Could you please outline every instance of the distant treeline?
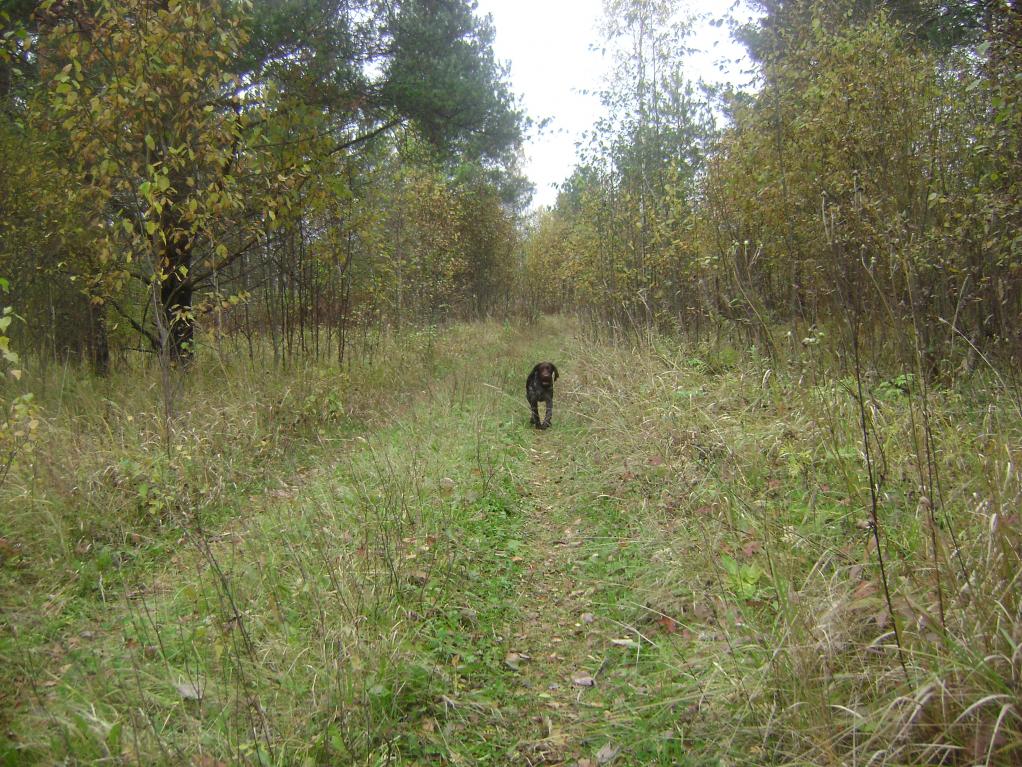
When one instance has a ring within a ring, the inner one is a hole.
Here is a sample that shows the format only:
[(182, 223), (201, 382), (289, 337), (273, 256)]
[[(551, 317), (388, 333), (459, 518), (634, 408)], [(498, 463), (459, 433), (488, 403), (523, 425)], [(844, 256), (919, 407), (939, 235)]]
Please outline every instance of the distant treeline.
[[(620, 61), (603, 95), (611, 117), (598, 127), (553, 209), (538, 216), (528, 242), (528, 284), (543, 309), (574, 307), (627, 327), (696, 329), (729, 319), (769, 353), (786, 337), (809, 342), (837, 319), (877, 350), (922, 361), (929, 371), (946, 373), (975, 365), (979, 353), (1022, 360), (1022, 146), (1022, 13), (1017, 2), (862, 0), (760, 0), (758, 20), (737, 29), (755, 65), (754, 87), (700, 96), (684, 76), (680, 26), (671, 3), (637, 0), (611, 3), (619, 14), (606, 29)], [(713, 109), (726, 113), (725, 128), (714, 129)]]

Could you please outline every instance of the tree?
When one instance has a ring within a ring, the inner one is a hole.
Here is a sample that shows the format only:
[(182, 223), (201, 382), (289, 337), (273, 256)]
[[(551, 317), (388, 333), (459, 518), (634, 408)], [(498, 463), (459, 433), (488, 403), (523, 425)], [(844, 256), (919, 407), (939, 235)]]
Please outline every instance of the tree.
[(946, 51), (955, 46), (977, 42), (984, 28), (989, 3), (983, 0), (834, 0), (753, 0), (750, 4), (759, 17), (738, 29), (738, 37), (746, 46), (754, 60), (762, 62), (798, 47), (814, 24), (824, 24), (830, 32), (849, 25), (862, 24), (882, 12), (901, 25), (906, 35), (917, 42), (935, 50)]
[[(71, 159), (62, 169), (64, 185), (90, 210), (97, 246), (72, 266), (92, 303), (113, 307), (158, 350), (188, 357), (194, 333), (194, 294), (254, 248), (300, 221), (308, 183), (405, 122), (414, 125), (439, 146), (495, 159), (519, 141), (521, 118), (508, 96), (488, 47), (492, 34), (463, 1), (370, 3), (265, 3), (250, 18), (241, 4), (184, 0), (99, 0), (71, 18), (52, 0), (42, 4), (47, 26), (40, 33), (48, 64), (45, 87), (37, 90), (31, 113), (34, 129), (55, 156), (60, 143)], [(304, 41), (282, 21), (297, 17), (323, 23)]]
[[(564, 258), (548, 247), (529, 250), (533, 260), (543, 251), (584, 281), (585, 289), (573, 292), (601, 314), (642, 326), (672, 323), (688, 301), (685, 274), (691, 254), (686, 244), (699, 170), (711, 131), (706, 111), (684, 74), (684, 41), (689, 29), (675, 3), (664, 0), (616, 0), (606, 3), (603, 31), (615, 65), (600, 95), (605, 111), (580, 154), (579, 165), (561, 192), (555, 213), (589, 245), (580, 255), (582, 262)], [(555, 227), (545, 220), (537, 231), (543, 237)]]

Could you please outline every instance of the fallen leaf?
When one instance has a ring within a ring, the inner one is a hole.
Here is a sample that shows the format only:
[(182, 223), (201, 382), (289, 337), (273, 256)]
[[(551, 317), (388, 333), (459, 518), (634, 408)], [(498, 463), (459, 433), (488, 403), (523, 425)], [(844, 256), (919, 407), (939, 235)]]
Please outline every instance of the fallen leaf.
[(871, 558), (876, 551), (877, 546), (876, 541), (876, 535), (870, 535), (867, 539), (865, 547), (864, 558), (867, 559)]
[(202, 699), (203, 695), (203, 691), (202, 687), (189, 681), (182, 681), (175, 683), (175, 687), (182, 699), (198, 701)]
[(2, 562), (6, 559), (13, 559), (19, 553), (20, 549), (19, 545), (0, 535), (0, 562)]
[(694, 616), (700, 620), (705, 621), (712, 617), (712, 610), (702, 603), (694, 603), (692, 609)]
[(504, 662), (506, 666), (516, 672), (520, 670), (521, 663), (526, 662), (531, 660), (531, 656), (525, 653), (509, 652), (505, 657)]
[(620, 748), (609, 743), (607, 743), (596, 753), (596, 763), (599, 765), (609, 764), (615, 760), (620, 752)]
[(630, 649), (638, 649), (641, 647), (640, 643), (630, 639), (625, 638), (623, 639), (612, 639), (610, 640), (613, 645)]
[(665, 615), (658, 618), (656, 622), (666, 634), (672, 634), (678, 632), (678, 624), (674, 619)]
[(762, 548), (759, 542), (752, 540), (745, 543), (742, 548), (742, 553), (744, 557), (749, 558), (760, 552)]
[(876, 594), (878, 590), (875, 584), (870, 581), (861, 581), (853, 591), (852, 596), (853, 601), (859, 601), (864, 600)]
[(593, 677), (587, 674), (582, 674), (572, 678), (572, 681), (575, 686), (586, 687), (592, 687), (595, 685), (595, 681)]
[(596, 618), (594, 614), (588, 612), (581, 615), (581, 622), (587, 624), (591, 624), (595, 622)]

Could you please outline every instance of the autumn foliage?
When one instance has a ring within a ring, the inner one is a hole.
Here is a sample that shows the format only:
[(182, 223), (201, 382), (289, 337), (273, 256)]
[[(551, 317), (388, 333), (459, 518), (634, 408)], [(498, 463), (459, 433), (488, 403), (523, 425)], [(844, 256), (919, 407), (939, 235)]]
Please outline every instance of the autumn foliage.
[(741, 329), (751, 341), (773, 351), (788, 328), (795, 339), (811, 337), (811, 330), (848, 322), (873, 347), (902, 359), (920, 358), (931, 373), (973, 369), (983, 352), (1019, 359), (1020, 289), (1018, 223), (1018, 11), (1008, 4), (994, 4), (984, 19), (966, 3), (952, 5), (959, 14), (936, 20), (931, 10), (909, 4), (763, 3), (764, 17), (744, 31), (759, 72), (754, 91), (723, 91), (717, 107), (728, 116), (723, 128), (707, 129), (681, 78), (671, 78), (683, 65), (657, 42), (669, 19), (659, 3), (635, 2), (623, 19), (633, 42), (619, 53), (632, 67), (607, 90), (608, 105), (627, 117), (598, 131), (554, 209), (539, 216), (529, 246), (529, 269), (558, 276), (545, 282), (544, 306), (572, 305), (628, 327), (699, 329), (723, 321)]
[(99, 371), (107, 370), (111, 349), (137, 348), (186, 359), (194, 354), (195, 329), (269, 331), (279, 355), (308, 348), (344, 350), (344, 337), (361, 321), (434, 322), (456, 309), (485, 310), (509, 248), (511, 219), (524, 187), (513, 169), (522, 122), (488, 46), (493, 31), (462, 2), (374, 4), (212, 3), (189, 0), (109, 0), (80, 4), (49, 1), (8, 16), (2, 64), (5, 106), (0, 145), (7, 167), (2, 194), (13, 202), (1, 231), (0, 264), (31, 316), (29, 345), (49, 354), (85, 349)]

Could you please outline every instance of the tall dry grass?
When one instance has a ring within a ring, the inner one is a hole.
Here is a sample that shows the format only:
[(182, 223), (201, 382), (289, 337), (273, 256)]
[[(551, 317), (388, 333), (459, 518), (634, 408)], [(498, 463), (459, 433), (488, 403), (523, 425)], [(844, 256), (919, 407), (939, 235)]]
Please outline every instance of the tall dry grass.
[(662, 639), (658, 678), (669, 704), (634, 712), (649, 728), (680, 728), (693, 746), (688, 753), (758, 764), (1015, 764), (1022, 758), (1022, 583), (1022, 474), (1022, 422), (1002, 379), (987, 370), (946, 389), (923, 386), (914, 371), (892, 372), (876, 359), (856, 372), (833, 341), (817, 351), (800, 343), (797, 355), (772, 359), (732, 346), (725, 336), (695, 346), (655, 337), (605, 339), (596, 331), (577, 362), (576, 411), (589, 422), (592, 437), (585, 446), (600, 474), (604, 497), (624, 515), (642, 560), (632, 598), (639, 605), (630, 621), (637, 632), (654, 635), (666, 620), (669, 636)]

